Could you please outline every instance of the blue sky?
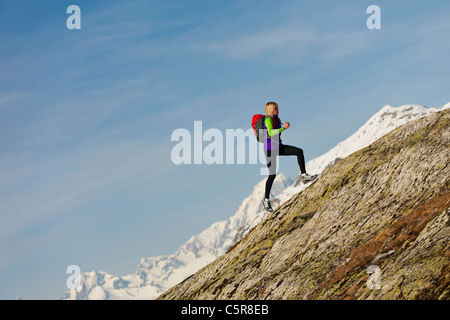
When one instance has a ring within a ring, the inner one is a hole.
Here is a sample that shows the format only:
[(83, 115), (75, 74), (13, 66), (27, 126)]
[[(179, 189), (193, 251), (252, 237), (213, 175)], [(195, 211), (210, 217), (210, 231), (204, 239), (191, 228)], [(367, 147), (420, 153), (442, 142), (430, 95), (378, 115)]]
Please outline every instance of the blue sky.
[[(291, 128), (283, 134), (283, 142), (303, 147), (307, 160), (320, 155), (354, 132), (373, 114), (386, 104), (397, 106), (408, 103), (440, 107), (449, 101), (450, 3), (445, 0), (426, 3), (419, 1), (208, 1), (88, 1), (84, 0), (64, 1), (0, 0), (0, 215), (0, 299), (58, 299), (66, 288), (66, 266), (77, 264), (83, 271), (102, 270), (119, 276), (133, 272), (140, 258), (173, 253), (179, 246), (214, 222), (228, 218), (263, 177), (259, 174), (260, 165), (173, 165), (170, 156), (172, 148), (171, 133), (178, 128), (193, 130), (194, 120), (202, 120), (204, 129), (248, 129), (253, 113), (262, 113), (267, 100), (280, 103), (280, 118), (291, 122)], [(381, 7), (381, 30), (368, 30), (366, 8), (373, 3)], [(71, 3), (81, 7), (81, 30), (68, 30), (66, 9)], [(296, 161), (288, 158), (280, 161), (281, 171), (293, 178), (297, 174)]]

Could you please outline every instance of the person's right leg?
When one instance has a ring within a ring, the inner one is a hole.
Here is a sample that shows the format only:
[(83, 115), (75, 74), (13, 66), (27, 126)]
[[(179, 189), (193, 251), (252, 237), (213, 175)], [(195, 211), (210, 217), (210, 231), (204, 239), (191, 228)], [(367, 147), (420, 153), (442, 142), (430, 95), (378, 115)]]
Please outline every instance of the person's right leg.
[(304, 154), (302, 149), (294, 146), (288, 145), (282, 145), (280, 149), (279, 155), (282, 156), (286, 156), (295, 155), (297, 158), (297, 160), (301, 174), (300, 176), (303, 182), (308, 182), (313, 180), (317, 178), (317, 175), (309, 175), (306, 171), (305, 161)]
[(279, 152), (280, 156), (285, 156), (294, 155), (297, 157), (297, 161), (299, 166), (299, 168), (302, 174), (306, 173), (305, 161), (304, 154), (302, 149), (294, 146), (288, 145), (282, 145)]

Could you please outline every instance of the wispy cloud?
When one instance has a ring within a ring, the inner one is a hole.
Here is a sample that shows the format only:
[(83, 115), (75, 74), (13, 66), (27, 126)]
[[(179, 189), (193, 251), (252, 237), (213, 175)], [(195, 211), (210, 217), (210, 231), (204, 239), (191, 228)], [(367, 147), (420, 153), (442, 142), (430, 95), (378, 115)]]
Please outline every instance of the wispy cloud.
[(350, 30), (343, 29), (331, 32), (325, 32), (313, 24), (299, 23), (290, 21), (274, 26), (269, 26), (263, 29), (235, 35), (234, 37), (222, 38), (224, 37), (213, 37), (207, 42), (200, 42), (194, 45), (196, 50), (210, 53), (230, 59), (252, 61), (250, 60), (264, 58), (273, 63), (299, 65), (309, 63), (313, 60), (323, 63), (330, 64), (341, 58), (346, 57), (350, 55), (359, 53), (369, 47), (369, 43), (363, 32), (359, 30)]
[(0, 197), (0, 210), (2, 214), (2, 223), (0, 233), (3, 240), (28, 228), (31, 225), (44, 221), (79, 205), (90, 199), (91, 194), (109, 186), (130, 183), (130, 179), (142, 179), (143, 175), (148, 179), (163, 174), (172, 168), (166, 157), (170, 152), (165, 145), (157, 147), (151, 140), (136, 140), (134, 141), (118, 141), (85, 149), (80, 149), (65, 153), (52, 158), (45, 159), (37, 163), (28, 163), (11, 171), (0, 170), (2, 185), (2, 193)]
[(315, 32), (309, 28), (300, 28), (288, 25), (284, 25), (248, 34), (242, 34), (230, 39), (216, 39), (206, 44), (200, 44), (198, 48), (203, 48), (206, 52), (211, 52), (235, 59), (250, 59), (259, 58), (266, 55), (272, 54), (283, 55), (283, 52), (294, 51), (301, 56), (301, 53), (307, 50), (310, 45), (315, 42)]
[(28, 95), (27, 93), (21, 90), (14, 90), (16, 91), (4, 92), (0, 92), (0, 109), (8, 107), (15, 105), (20, 101), (26, 98)]

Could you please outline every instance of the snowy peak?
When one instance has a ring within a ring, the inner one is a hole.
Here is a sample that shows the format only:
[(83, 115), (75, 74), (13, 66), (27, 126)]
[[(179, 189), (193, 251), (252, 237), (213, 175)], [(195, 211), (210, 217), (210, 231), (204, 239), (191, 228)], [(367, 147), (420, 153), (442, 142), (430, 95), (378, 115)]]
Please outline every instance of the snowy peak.
[(306, 165), (307, 169), (310, 173), (319, 174), (323, 172), (329, 165), (334, 163), (338, 160), (346, 157), (352, 153), (364, 148), (380, 138), (394, 129), (409, 122), (429, 115), (438, 111), (442, 111), (446, 108), (450, 107), (450, 102), (443, 107), (439, 108), (433, 107), (429, 108), (422, 106), (409, 104), (396, 107), (386, 105), (375, 114), (351, 136), (345, 140), (339, 143), (333, 148), (326, 153), (310, 161)]
[(388, 124), (392, 126), (397, 126), (408, 122), (414, 120), (430, 115), (430, 114), (444, 109), (445, 108), (437, 108), (433, 107), (429, 108), (423, 106), (407, 104), (399, 107), (394, 107), (387, 105), (384, 107), (367, 122), (369, 126), (373, 120), (378, 120), (379, 123)]

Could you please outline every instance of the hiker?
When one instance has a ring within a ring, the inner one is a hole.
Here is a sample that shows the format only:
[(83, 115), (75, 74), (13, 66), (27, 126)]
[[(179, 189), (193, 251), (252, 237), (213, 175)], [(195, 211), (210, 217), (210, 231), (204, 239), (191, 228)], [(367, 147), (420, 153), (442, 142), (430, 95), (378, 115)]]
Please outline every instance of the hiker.
[(300, 178), (305, 183), (314, 180), (318, 175), (310, 175), (306, 172), (304, 155), (302, 149), (294, 146), (283, 144), (280, 138), (282, 132), (290, 127), (289, 122), (284, 122), (283, 126), (279, 117), (279, 105), (275, 102), (268, 102), (265, 107), (266, 116), (263, 123), (263, 127), (265, 136), (264, 145), (264, 150), (269, 171), (269, 175), (266, 182), (265, 191), (265, 197), (262, 201), (265, 210), (269, 212), (273, 211), (271, 204), (271, 200), (269, 199), (272, 186), (276, 176), (277, 160), (277, 156), (283, 156), (296, 155), (301, 174)]

